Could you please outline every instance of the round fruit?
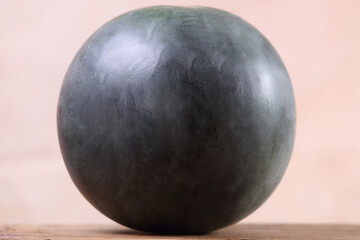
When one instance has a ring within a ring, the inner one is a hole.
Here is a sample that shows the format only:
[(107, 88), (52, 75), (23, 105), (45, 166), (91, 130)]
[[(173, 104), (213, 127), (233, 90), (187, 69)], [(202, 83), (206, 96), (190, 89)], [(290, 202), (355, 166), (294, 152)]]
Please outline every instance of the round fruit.
[(76, 186), (89, 202), (105, 215), (119, 223), (132, 228), (151, 232), (181, 234), (204, 233), (230, 225), (247, 216), (262, 204), (274, 190), (284, 173), (292, 151), (295, 129), (295, 107), (292, 86), (282, 61), (270, 43), (253, 27), (237, 16), (224, 11), (203, 7), (182, 7), (158, 6), (133, 11), (120, 16), (105, 24), (88, 39), (76, 55), (66, 74), (60, 96), (57, 113), (59, 141), (66, 166)]

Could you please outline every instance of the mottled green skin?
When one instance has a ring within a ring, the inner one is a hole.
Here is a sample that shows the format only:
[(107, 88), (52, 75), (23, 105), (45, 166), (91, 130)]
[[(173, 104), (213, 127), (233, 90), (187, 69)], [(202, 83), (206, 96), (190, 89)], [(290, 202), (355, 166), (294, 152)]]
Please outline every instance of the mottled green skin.
[(71, 64), (65, 77), (58, 105), (58, 131), (62, 154), (68, 170), (74, 182), (86, 199), (105, 215), (119, 223), (132, 228), (151, 232), (179, 234), (204, 233), (230, 225), (249, 215), (265, 201), (278, 184), (288, 164), (292, 149), (295, 131), (295, 105), (291, 83), (282, 61), (270, 43), (253, 27), (235, 15), (215, 9), (198, 7), (192, 8), (160, 6), (132, 11), (110, 21), (94, 33), (81, 48)]

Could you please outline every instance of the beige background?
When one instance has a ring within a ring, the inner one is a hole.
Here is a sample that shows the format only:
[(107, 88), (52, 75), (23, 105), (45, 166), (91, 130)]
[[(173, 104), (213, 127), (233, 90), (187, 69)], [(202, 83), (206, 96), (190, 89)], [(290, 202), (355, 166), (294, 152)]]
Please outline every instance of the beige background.
[(360, 222), (360, 32), (360, 1), (328, 1), (322, 0), (290, 1), (286, 0), (266, 1), (209, 1), (142, 1), (138, 0), (128, 1), (51, 1), (47, 0), (19, 1), (0, 0), (0, 223), (108, 223), (112, 222), (95, 210), (79, 193), (71, 181), (64, 166), (58, 146), (56, 128), (56, 104), (63, 76), (74, 54), (89, 35), (105, 22), (122, 13), (140, 7), (159, 4), (176, 5), (205, 5), (219, 8), (233, 12), (251, 23), (267, 36), (283, 58), (292, 79), (297, 102), (298, 118), (296, 142), (290, 165), (280, 185), (268, 201), (245, 221), (250, 222)]

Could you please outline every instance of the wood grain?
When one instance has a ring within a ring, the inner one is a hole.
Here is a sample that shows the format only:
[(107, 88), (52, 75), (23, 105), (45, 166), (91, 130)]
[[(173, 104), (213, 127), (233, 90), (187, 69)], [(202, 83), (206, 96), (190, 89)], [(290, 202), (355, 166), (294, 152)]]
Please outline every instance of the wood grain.
[(81, 239), (148, 239), (214, 239), (229, 240), (233, 239), (252, 240), (312, 240), (360, 240), (360, 225), (302, 225), (246, 224), (238, 224), (227, 228), (204, 235), (168, 236), (156, 235), (137, 231), (126, 228), (119, 225), (53, 225), (49, 226), (15, 225), (4, 225), (0, 226), (0, 240), (13, 239), (11, 240), (19, 239), (50, 240), (55, 239), (59, 240), (68, 239), (74, 240)]

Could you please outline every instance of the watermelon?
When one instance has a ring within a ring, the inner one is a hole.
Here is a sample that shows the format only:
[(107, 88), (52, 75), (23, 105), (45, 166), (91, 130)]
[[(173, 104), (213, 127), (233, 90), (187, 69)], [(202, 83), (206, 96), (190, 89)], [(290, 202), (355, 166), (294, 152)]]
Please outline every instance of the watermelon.
[(84, 197), (97, 209), (112, 220), (134, 229), (163, 234), (195, 234), (206, 233), (235, 223), (247, 216), (259, 207), (275, 189), (287, 168), (294, 143), (296, 115), (294, 95), (289, 76), (281, 59), (269, 41), (251, 25), (235, 15), (218, 9), (203, 7), (154, 6), (128, 12), (108, 22), (97, 30), (80, 48), (67, 71), (62, 87), (58, 104), (57, 117), (58, 136), (64, 161), (71, 178)]

